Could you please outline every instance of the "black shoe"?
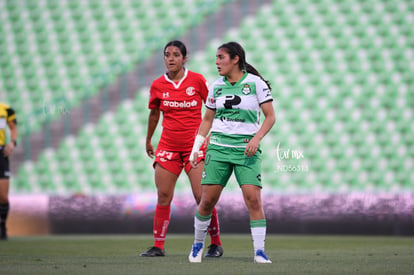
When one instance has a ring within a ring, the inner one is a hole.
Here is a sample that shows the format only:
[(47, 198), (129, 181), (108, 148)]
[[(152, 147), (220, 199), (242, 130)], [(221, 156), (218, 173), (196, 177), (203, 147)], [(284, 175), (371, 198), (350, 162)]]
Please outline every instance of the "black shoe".
[(7, 231), (5, 225), (1, 225), (0, 228), (0, 240), (7, 240)]
[(140, 254), (140, 256), (145, 257), (152, 257), (161, 256), (165, 256), (165, 252), (164, 249), (160, 249), (160, 248), (154, 246), (147, 251)]
[(211, 244), (208, 248), (208, 250), (206, 254), (205, 253), (205, 257), (221, 257), (223, 254), (223, 249), (222, 247), (215, 244)]

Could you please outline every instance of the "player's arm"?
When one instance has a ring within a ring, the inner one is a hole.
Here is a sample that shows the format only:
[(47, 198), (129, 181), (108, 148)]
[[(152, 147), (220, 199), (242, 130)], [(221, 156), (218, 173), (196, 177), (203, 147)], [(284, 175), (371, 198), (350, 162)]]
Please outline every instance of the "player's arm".
[(208, 135), (212, 126), (216, 111), (209, 108), (206, 108), (206, 110), (202, 121), (199, 128), (198, 135), (205, 137)]
[(202, 121), (200, 125), (198, 133), (195, 139), (192, 151), (190, 157), (190, 162), (193, 168), (196, 168), (197, 164), (198, 153), (205, 139), (209, 133), (213, 123), (216, 112), (215, 110), (208, 108), (207, 108)]
[(7, 144), (4, 150), (4, 156), (8, 156), (12, 154), (13, 151), (17, 144), (18, 133), (17, 126), (17, 121), (16, 116), (13, 109), (9, 108), (10, 109), (7, 109), (8, 114), (8, 118), (7, 123), (10, 130), (10, 134), (11, 142)]
[(261, 108), (265, 117), (265, 118), (260, 128), (253, 138), (250, 140), (246, 147), (244, 154), (248, 157), (255, 155), (259, 146), (260, 142), (264, 136), (268, 133), (273, 126), (276, 120), (275, 114), (273, 106), (272, 101), (269, 101), (262, 104), (261, 103)]
[(208, 86), (208, 82), (203, 78), (200, 91), (200, 95), (203, 102), (204, 103), (205, 103), (208, 96), (209, 90)]
[(148, 119), (147, 131), (146, 140), (146, 151), (148, 156), (152, 158), (154, 155), (154, 149), (151, 140), (157, 126), (160, 116), (160, 109), (158, 108), (154, 108), (156, 109), (151, 109)]

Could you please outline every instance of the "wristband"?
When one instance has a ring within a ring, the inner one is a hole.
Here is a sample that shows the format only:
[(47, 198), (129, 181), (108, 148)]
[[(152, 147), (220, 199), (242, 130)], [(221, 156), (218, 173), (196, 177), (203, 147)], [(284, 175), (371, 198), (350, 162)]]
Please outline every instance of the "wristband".
[(194, 160), (194, 153), (198, 153), (203, 143), (204, 143), (205, 137), (201, 136), (202, 135), (197, 135), (195, 138), (193, 147), (189, 158), (190, 162)]
[(13, 142), (15, 147), (17, 147), (17, 141), (15, 140), (11, 141)]

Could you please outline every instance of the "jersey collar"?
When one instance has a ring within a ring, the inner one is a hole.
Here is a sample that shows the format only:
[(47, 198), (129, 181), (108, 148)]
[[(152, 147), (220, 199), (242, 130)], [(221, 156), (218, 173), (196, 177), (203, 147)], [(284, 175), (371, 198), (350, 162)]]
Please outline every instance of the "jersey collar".
[(224, 77), (223, 76), (224, 83), (228, 86), (235, 86), (239, 85), (247, 76), (248, 74), (249, 73), (245, 72), (241, 79), (238, 81), (233, 85)]
[(178, 89), (183, 81), (184, 81), (187, 76), (188, 72), (187, 68), (184, 68), (184, 74), (183, 76), (178, 83), (176, 83), (170, 79), (169, 78), (166, 72), (164, 75), (165, 80), (169, 82), (173, 85), (175, 89)]

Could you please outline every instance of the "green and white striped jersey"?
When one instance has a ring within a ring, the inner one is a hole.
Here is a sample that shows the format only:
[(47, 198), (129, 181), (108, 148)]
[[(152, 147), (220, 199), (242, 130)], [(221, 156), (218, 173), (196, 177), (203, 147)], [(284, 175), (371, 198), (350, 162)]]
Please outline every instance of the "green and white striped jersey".
[(270, 90), (266, 83), (259, 77), (250, 73), (246, 73), (236, 84), (231, 84), (223, 77), (215, 81), (209, 88), (209, 93), (205, 107), (217, 111), (212, 125), (210, 143), (221, 146), (244, 148), (252, 137), (256, 134), (260, 127), (260, 104), (273, 100)]

